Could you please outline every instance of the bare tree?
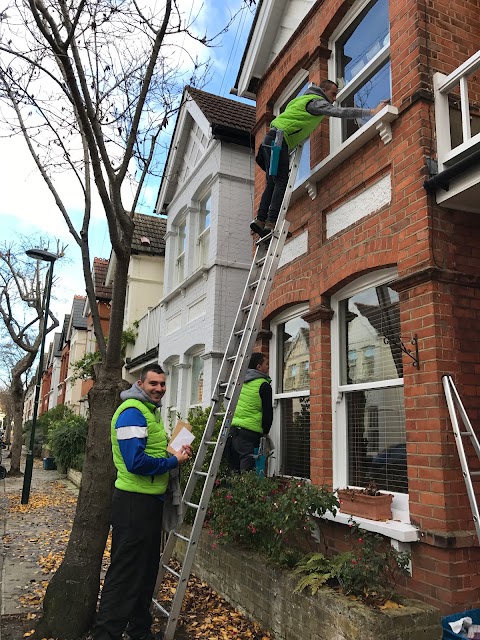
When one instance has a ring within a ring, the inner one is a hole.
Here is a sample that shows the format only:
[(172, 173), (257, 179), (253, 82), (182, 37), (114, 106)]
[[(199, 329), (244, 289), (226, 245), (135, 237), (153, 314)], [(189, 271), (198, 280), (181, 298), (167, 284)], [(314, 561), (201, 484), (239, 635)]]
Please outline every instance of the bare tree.
[[(109, 437), (111, 418), (118, 404), (122, 365), (121, 342), (128, 269), (133, 231), (132, 217), (144, 178), (155, 155), (157, 139), (177, 107), (184, 84), (197, 85), (208, 69), (192, 52), (214, 43), (205, 33), (194, 33), (198, 15), (185, 20), (175, 0), (165, 0), (160, 11), (154, 12), (135, 0), (14, 0), (2, 15), (4, 28), (1, 34), (0, 93), (11, 110), (11, 117), (7, 122), (11, 135), (22, 133), (34, 160), (81, 251), (85, 280), (101, 362), (96, 372), (96, 381), (89, 395), (90, 419), (84, 468), (75, 519), (63, 563), (50, 582), (44, 602), (44, 613), (37, 630), (38, 637), (80, 638), (92, 623), (98, 596), (101, 560), (110, 521), (110, 505), (114, 476)], [(89, 232), (93, 202), (98, 202), (105, 213), (115, 266), (109, 335), (106, 343), (100, 324), (90, 269)], [(83, 201), (83, 219), (80, 229), (76, 228), (69, 214), (55, 176), (66, 171), (76, 179)], [(132, 180), (138, 187), (131, 206), (125, 204), (125, 186)]]
[[(7, 333), (14, 346), (6, 359), (10, 364), (10, 394), (13, 416), (13, 440), (11, 444), (11, 462), (9, 475), (20, 475), (20, 463), (23, 440), (23, 411), (26, 386), (23, 379), (34, 363), (42, 341), (42, 323), (45, 307), (45, 268), (38, 262), (34, 264), (24, 257), (24, 246), (11, 244), (0, 248), (0, 315)], [(48, 333), (60, 324), (55, 316), (49, 311), (50, 325), (46, 327)]]

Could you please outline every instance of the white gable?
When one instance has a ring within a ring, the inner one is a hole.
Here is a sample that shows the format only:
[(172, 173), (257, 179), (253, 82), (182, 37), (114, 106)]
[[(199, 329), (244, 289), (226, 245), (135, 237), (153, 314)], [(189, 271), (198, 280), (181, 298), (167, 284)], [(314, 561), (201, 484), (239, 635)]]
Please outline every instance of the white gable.
[(169, 203), (174, 199), (175, 195), (183, 186), (203, 156), (211, 139), (211, 131), (209, 122), (201, 110), (187, 92), (185, 101), (179, 113), (174, 136), (171, 143), (171, 152), (168, 159), (168, 163), (164, 173), (165, 177), (158, 198), (156, 210), (161, 211), (164, 203)]
[(259, 9), (258, 15), (252, 31), (250, 40), (238, 78), (238, 95), (255, 99), (255, 94), (249, 88), (252, 79), (262, 77), (269, 66), (286, 44), (314, 4), (314, 0), (264, 0)]

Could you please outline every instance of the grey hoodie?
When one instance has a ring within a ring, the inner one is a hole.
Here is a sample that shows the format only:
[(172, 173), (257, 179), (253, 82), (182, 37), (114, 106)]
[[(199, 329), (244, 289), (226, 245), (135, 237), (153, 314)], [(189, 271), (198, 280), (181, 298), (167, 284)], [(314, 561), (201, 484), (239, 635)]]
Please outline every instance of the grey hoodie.
[(125, 390), (120, 393), (120, 397), (123, 402), (127, 400), (132, 399), (138, 400), (142, 402), (147, 402), (154, 405), (158, 408), (162, 407), (161, 402), (157, 403), (154, 402), (141, 387), (139, 387), (137, 382), (135, 382), (130, 389)]
[(335, 106), (329, 101), (321, 88), (315, 85), (313, 85), (304, 93), (310, 95), (310, 94), (319, 95), (318, 99), (310, 101), (307, 106), (306, 109), (311, 115), (318, 116), (322, 115), (350, 119), (369, 117), (371, 114), (370, 109), (365, 109), (350, 107), (339, 107)]

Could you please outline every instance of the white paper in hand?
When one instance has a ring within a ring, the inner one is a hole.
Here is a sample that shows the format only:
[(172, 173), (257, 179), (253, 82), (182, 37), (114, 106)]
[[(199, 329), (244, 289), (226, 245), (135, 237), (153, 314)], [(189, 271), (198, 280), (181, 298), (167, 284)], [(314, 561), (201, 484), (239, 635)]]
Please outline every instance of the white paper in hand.
[(168, 445), (176, 452), (181, 450), (182, 446), (191, 444), (196, 437), (187, 429), (184, 426), (179, 432), (172, 442)]

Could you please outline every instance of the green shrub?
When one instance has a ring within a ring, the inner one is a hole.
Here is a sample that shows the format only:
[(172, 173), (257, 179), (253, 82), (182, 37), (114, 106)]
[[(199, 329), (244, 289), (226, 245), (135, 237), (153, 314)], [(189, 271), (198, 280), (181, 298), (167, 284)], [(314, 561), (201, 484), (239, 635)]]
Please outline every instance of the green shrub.
[(208, 525), (217, 542), (232, 542), (249, 549), (263, 552), (272, 560), (290, 566), (299, 559), (298, 544), (301, 538), (308, 540), (316, 526), (310, 515), (315, 514), (321, 517), (328, 511), (335, 513), (339, 505), (335, 495), (325, 487), (316, 486), (306, 482), (292, 479), (288, 480), (260, 477), (253, 472), (235, 475), (223, 481), (218, 481), (210, 502), (208, 514)]
[(57, 463), (62, 469), (72, 468), (81, 471), (83, 466), (85, 452), (87, 433), (87, 421), (84, 417), (73, 415), (65, 418), (51, 425), (49, 432), (49, 445)]
[[(211, 411), (211, 407), (204, 408), (196, 407), (189, 411), (188, 416), (188, 421), (192, 428), (192, 432), (195, 438), (192, 444), (193, 455), (191, 459), (181, 467), (181, 484), (182, 492), (184, 491), (189, 477), (194, 465), (196, 455)], [(196, 484), (191, 500), (193, 503), (198, 504), (200, 500), (203, 487), (203, 480), (199, 479)], [(210, 463), (213, 452), (213, 447), (209, 447), (201, 470), (207, 471)], [(223, 419), (219, 418), (216, 422), (215, 428), (212, 436), (212, 440), (217, 439)], [(190, 508), (186, 512), (185, 522), (192, 524), (194, 517), (194, 513)], [(224, 477), (226, 470), (226, 464), (222, 461), (219, 471), (218, 477)]]
[(405, 552), (399, 552), (386, 543), (384, 538), (380, 535), (360, 529), (359, 524), (352, 524), (350, 534), (351, 550), (327, 559), (321, 554), (310, 554), (306, 556), (297, 565), (295, 572), (303, 575), (295, 590), (299, 592), (308, 587), (315, 593), (322, 585), (331, 580), (335, 580), (344, 594), (356, 596), (366, 604), (377, 608), (394, 597), (394, 590), (399, 579), (403, 575), (407, 575), (411, 556)]
[[(38, 417), (35, 430), (34, 451), (34, 455), (38, 457), (40, 456), (43, 448), (48, 442), (49, 438), (49, 430), (52, 424), (64, 418), (75, 415), (73, 411), (66, 405), (57, 405), (57, 406), (49, 410)], [(30, 443), (32, 420), (27, 420), (24, 426), (24, 441), (28, 448), (29, 443)]]

